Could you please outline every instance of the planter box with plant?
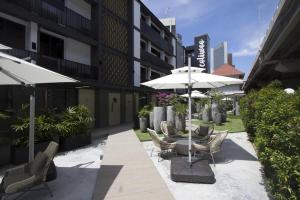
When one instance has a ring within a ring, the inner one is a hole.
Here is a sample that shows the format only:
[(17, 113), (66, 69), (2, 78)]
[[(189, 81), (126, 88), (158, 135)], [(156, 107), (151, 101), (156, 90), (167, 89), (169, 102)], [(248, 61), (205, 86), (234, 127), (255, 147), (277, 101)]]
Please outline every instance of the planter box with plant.
[[(10, 154), (11, 139), (7, 136), (0, 136), (0, 166), (2, 165), (9, 164), (11, 159), (10, 156), (11, 152)], [(9, 118), (9, 114), (8, 116), (5, 112), (1, 112), (0, 110), (0, 122), (1, 122)]]
[(63, 116), (59, 123), (55, 126), (57, 130), (59, 137), (60, 150), (65, 151), (70, 150), (91, 144), (91, 135), (89, 129), (91, 123), (92, 123), (93, 119), (90, 115), (88, 108), (82, 105), (67, 108), (65, 112), (64, 111)]
[(145, 132), (147, 131), (148, 123), (148, 119), (150, 110), (151, 110), (149, 105), (145, 105), (139, 112), (138, 116), (139, 118), (139, 125), (141, 132)]
[(156, 95), (157, 103), (157, 107), (156, 105), (153, 109), (153, 116), (154, 114), (153, 120), (153, 124), (154, 130), (158, 133), (162, 132), (161, 131), (161, 122), (166, 120), (166, 111), (165, 106), (167, 105), (168, 99), (168, 95), (169, 94), (160, 92)]

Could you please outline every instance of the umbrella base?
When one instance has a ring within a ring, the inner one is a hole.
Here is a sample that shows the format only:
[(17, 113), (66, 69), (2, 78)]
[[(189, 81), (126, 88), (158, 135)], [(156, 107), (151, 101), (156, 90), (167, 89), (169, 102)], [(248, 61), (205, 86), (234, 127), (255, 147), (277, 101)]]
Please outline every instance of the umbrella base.
[(171, 179), (175, 182), (179, 182), (198, 183), (202, 183), (211, 184), (215, 183), (215, 176), (212, 170), (209, 165), (209, 162), (206, 160), (193, 160), (195, 161), (191, 167), (187, 157), (177, 157), (171, 159)]

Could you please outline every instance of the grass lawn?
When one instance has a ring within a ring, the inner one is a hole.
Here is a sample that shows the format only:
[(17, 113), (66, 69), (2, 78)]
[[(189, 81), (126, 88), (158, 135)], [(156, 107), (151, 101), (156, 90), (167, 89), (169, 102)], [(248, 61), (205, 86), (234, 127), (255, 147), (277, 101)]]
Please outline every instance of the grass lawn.
[[(240, 116), (236, 116), (232, 115), (228, 114), (230, 115), (227, 115), (227, 122), (223, 124), (220, 126), (215, 125), (214, 124), (213, 122), (205, 123), (203, 121), (194, 119), (192, 121), (193, 124), (198, 125), (202, 124), (204, 125), (214, 125), (215, 128), (217, 131), (227, 130), (231, 133), (237, 132), (241, 132), (245, 131), (245, 129), (241, 119)], [(142, 132), (138, 129), (135, 129), (134, 131), (141, 142), (146, 141), (151, 141), (151, 138), (148, 132)], [(164, 136), (161, 134), (159, 134), (160, 137)], [(186, 135), (187, 133), (183, 134)]]
[[(221, 131), (226, 130), (227, 130), (231, 133), (237, 132), (241, 132), (245, 131), (245, 128), (242, 121), (240, 116), (235, 116), (231, 114), (230, 114), (228, 115), (227, 116), (227, 122), (219, 126), (215, 125), (214, 124), (215, 130)], [(206, 123), (201, 120), (197, 120), (193, 119), (192, 123), (196, 125), (201, 125), (199, 124), (208, 125), (213, 125), (214, 123), (212, 122)]]

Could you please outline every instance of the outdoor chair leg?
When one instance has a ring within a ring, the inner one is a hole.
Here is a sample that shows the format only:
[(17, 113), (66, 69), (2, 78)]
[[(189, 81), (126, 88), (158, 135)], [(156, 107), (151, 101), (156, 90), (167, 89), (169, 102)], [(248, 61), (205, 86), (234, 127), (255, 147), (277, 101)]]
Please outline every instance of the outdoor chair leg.
[(213, 161), (214, 167), (216, 166), (215, 163), (214, 157), (212, 153), (210, 153), (211, 157)]
[(51, 190), (46, 182), (43, 183), (43, 184), (46, 189), (49, 193), (52, 198), (53, 196), (52, 191)]
[(150, 154), (150, 157), (152, 157), (154, 149), (154, 147), (153, 147)]

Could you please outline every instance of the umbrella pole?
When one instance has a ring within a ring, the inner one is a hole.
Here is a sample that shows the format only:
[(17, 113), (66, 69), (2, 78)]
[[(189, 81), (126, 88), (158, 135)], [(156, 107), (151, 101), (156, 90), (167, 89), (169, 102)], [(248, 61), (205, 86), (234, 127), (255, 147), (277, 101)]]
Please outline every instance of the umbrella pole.
[(35, 85), (32, 85), (32, 89), (33, 89), (30, 95), (30, 113), (29, 136), (29, 162), (33, 160), (34, 158), (34, 136), (35, 122), (34, 118), (35, 120)]
[(192, 139), (191, 136), (191, 127), (192, 129), (191, 125), (192, 127), (191, 120), (191, 86), (192, 88), (191, 83), (191, 66), (189, 63), (188, 70), (188, 75), (189, 83), (188, 87), (189, 101), (188, 99), (189, 107), (189, 146), (188, 144), (189, 150), (189, 157), (188, 159), (189, 163), (193, 163), (191, 161), (191, 156), (192, 152), (191, 143), (192, 142), (191, 139)]

